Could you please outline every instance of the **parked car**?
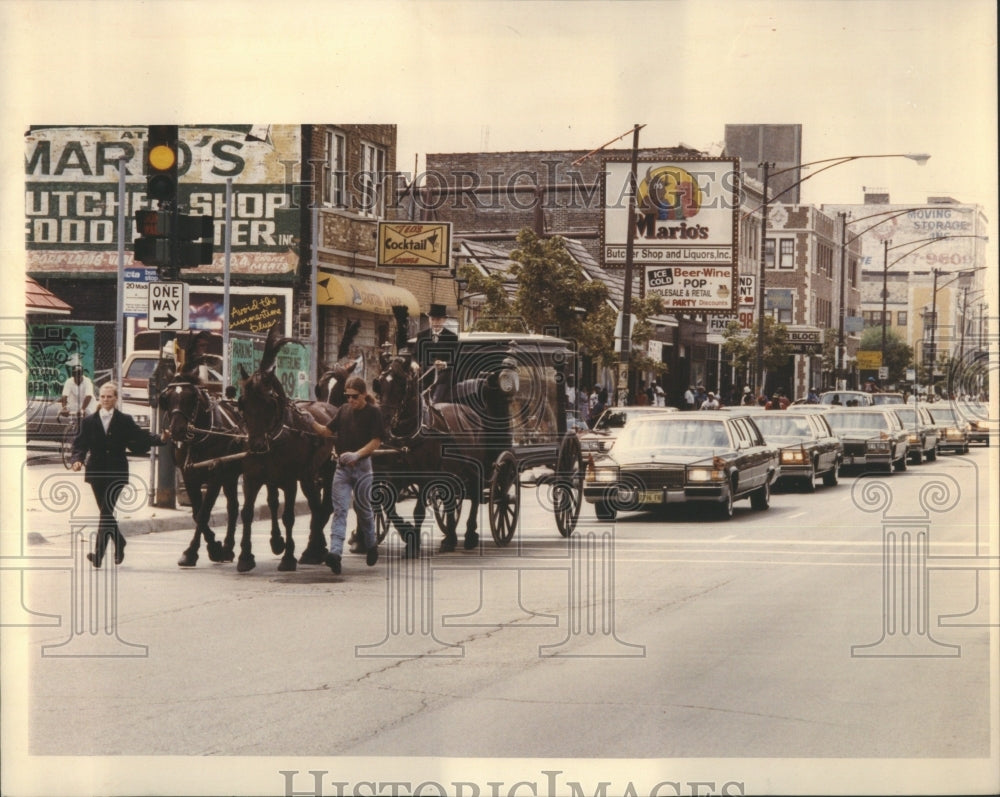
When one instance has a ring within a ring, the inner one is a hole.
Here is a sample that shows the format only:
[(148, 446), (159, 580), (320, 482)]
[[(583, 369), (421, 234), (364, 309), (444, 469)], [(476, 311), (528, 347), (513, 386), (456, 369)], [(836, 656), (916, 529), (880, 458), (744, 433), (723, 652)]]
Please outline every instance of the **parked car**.
[(883, 467), (890, 473), (894, 470), (905, 471), (907, 466), (907, 433), (897, 415), (888, 408), (865, 407), (839, 410), (832, 409), (823, 415), (843, 444), (843, 465), (875, 465)]
[(968, 439), (969, 443), (979, 443), (989, 447), (991, 434), (996, 437), (998, 426), (997, 421), (988, 418), (989, 408), (979, 404), (961, 403), (957, 405), (960, 413), (969, 424)]
[[(77, 419), (68, 415), (63, 415), (60, 399), (28, 398), (25, 416), (25, 432), (27, 441), (41, 441), (62, 442), (69, 426), (76, 425)], [(119, 401), (119, 409), (127, 414), (132, 415), (138, 425), (146, 431), (150, 428), (151, 411), (148, 406), (126, 401)], [(98, 405), (95, 401), (91, 409), (96, 411)]]
[(900, 405), (905, 404), (905, 399), (902, 393), (892, 392), (871, 393), (873, 405), (877, 406), (884, 405)]
[(927, 408), (922, 405), (914, 406), (904, 405), (902, 406), (891, 406), (892, 411), (899, 417), (908, 435), (908, 454), (914, 464), (921, 464), (925, 456), (928, 461), (935, 461), (937, 456), (939, 431)]
[(820, 404), (848, 407), (858, 407), (871, 406), (873, 402), (872, 398), (873, 394), (862, 391), (835, 391), (826, 391), (819, 395)]
[(695, 413), (665, 413), (640, 417), (628, 422), (609, 452), (591, 453), (588, 457), (584, 485), (584, 499), (594, 504), (597, 517), (603, 520), (613, 520), (618, 511), (659, 508), (676, 503), (705, 503), (718, 507), (724, 518), (732, 518), (734, 501), (749, 498), (754, 509), (765, 510), (769, 507), (771, 486), (780, 474), (780, 466), (777, 449), (767, 444), (752, 416), (722, 411), (702, 411)]
[(843, 446), (826, 421), (823, 413), (813, 412), (800, 412), (791, 408), (784, 411), (755, 413), (752, 417), (763, 435), (766, 443), (779, 447), (780, 467), (779, 484), (801, 484), (807, 492), (815, 492), (815, 479), (821, 475), (825, 486), (834, 486), (838, 484), (840, 467), (843, 459)]
[[(149, 382), (161, 359), (160, 352), (149, 350), (140, 350), (133, 352), (125, 358), (122, 369), (122, 385), (121, 389), (122, 399), (149, 407)], [(205, 383), (206, 389), (213, 393), (222, 395), (222, 358), (216, 355), (205, 355), (208, 362), (208, 378)], [(172, 355), (166, 358), (172, 361)]]
[(627, 424), (635, 419), (659, 414), (677, 412), (677, 408), (669, 407), (641, 406), (628, 406), (626, 407), (609, 407), (599, 416), (592, 429), (581, 431), (579, 437), (583, 454), (608, 451)]
[(929, 410), (932, 418), (938, 428), (939, 437), (938, 444), (938, 451), (955, 451), (959, 453), (969, 453), (969, 424), (957, 409), (949, 403), (938, 402), (930, 406)]

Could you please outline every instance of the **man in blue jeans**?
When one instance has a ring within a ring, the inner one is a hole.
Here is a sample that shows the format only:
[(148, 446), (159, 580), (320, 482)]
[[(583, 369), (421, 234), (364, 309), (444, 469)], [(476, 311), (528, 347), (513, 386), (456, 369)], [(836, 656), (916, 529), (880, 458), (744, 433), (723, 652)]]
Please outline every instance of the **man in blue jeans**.
[(361, 377), (351, 376), (345, 384), (346, 403), (340, 408), (327, 426), (313, 422), (313, 429), (317, 434), (335, 437), (338, 462), (332, 485), (333, 513), (331, 526), (330, 551), (324, 560), (334, 574), (341, 574), (341, 560), (346, 533), (347, 515), (353, 501), (358, 522), (358, 531), (363, 535), (367, 548), (367, 566), (375, 566), (379, 556), (371, 499), (373, 475), (371, 455), (380, 445), (383, 432), (383, 421), (381, 411), (367, 391), (366, 384)]

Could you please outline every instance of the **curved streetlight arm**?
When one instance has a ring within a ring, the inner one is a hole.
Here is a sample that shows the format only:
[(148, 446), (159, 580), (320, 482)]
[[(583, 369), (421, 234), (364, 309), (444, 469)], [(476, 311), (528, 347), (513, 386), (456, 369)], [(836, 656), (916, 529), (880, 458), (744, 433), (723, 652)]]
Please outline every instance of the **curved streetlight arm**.
[(915, 161), (919, 165), (924, 165), (930, 158), (930, 154), (900, 154), (866, 155), (844, 156), (813, 161), (789, 167), (770, 173), (770, 178), (819, 164), (829, 164), (822, 168), (800, 179), (772, 197), (764, 197), (764, 201), (761, 205), (746, 213), (744, 217), (748, 216), (765, 207), (805, 181), (839, 165), (861, 159), (901, 157)]

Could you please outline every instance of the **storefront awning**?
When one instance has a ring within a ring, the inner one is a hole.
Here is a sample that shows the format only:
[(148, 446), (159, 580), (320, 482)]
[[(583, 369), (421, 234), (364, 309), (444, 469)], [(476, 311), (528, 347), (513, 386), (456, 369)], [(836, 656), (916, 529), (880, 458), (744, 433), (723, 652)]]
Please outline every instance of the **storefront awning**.
[(26, 301), (25, 308), (28, 313), (48, 314), (69, 315), (72, 311), (72, 307), (63, 301), (32, 278), (26, 275)]
[(365, 312), (391, 316), (393, 305), (405, 305), (411, 317), (419, 317), (420, 307), (416, 298), (409, 290), (387, 283), (383, 283), (350, 276), (339, 276), (321, 272), (317, 279), (317, 304), (324, 306), (340, 306)]

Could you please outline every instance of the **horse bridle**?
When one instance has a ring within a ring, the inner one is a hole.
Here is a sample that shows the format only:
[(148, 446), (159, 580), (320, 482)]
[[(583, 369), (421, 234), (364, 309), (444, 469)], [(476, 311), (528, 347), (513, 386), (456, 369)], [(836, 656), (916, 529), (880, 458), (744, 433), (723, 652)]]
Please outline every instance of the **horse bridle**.
[[(161, 397), (171, 392), (180, 393), (184, 387), (188, 387), (195, 391), (196, 399), (193, 413), (189, 415), (180, 406), (170, 410), (170, 419), (178, 415), (186, 421), (185, 428), (186, 433), (184, 439), (176, 442), (195, 442), (195, 434), (202, 434), (202, 439), (196, 442), (201, 442), (209, 436), (215, 434), (224, 434), (214, 430), (212, 422), (211, 409), (207, 392), (197, 385), (187, 380), (176, 380), (169, 383), (161, 393)], [(197, 426), (196, 421), (200, 411), (208, 414), (209, 424), (208, 429)]]

